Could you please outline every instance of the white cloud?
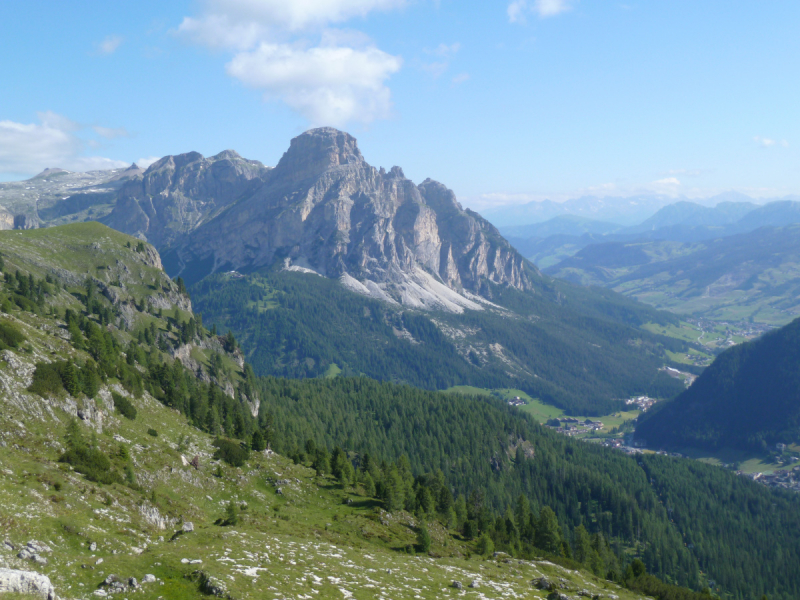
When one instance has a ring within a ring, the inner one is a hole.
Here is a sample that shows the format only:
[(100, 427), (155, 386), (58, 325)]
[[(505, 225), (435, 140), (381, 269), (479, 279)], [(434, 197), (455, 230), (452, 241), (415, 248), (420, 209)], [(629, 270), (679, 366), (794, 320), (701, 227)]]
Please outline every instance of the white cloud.
[(754, 141), (762, 147), (770, 147), (775, 146), (788, 147), (789, 145), (788, 140), (779, 140), (761, 137), (762, 136), (754, 136)]
[(57, 167), (75, 171), (117, 168), (128, 165), (126, 163), (102, 157), (93, 157), (81, 156), (86, 144), (75, 134), (83, 127), (66, 118), (51, 111), (37, 113), (39, 123), (25, 124), (6, 120), (0, 122), (0, 173), (25, 174), (35, 174), (48, 167)]
[(527, 0), (514, 0), (507, 6), (507, 13), (510, 23), (520, 22), (524, 22), (525, 18), (525, 13), (527, 9)]
[(301, 31), (334, 23), (343, 22), (355, 17), (364, 17), (374, 11), (385, 11), (401, 7), (406, 4), (406, 0), (233, 0), (206, 0), (205, 5), (207, 14), (227, 15), (231, 19), (241, 23), (255, 22), (292, 31)]
[(452, 83), (455, 84), (460, 84), (465, 82), (469, 80), (471, 76), (467, 73), (461, 73), (452, 78)]
[(106, 37), (103, 41), (98, 44), (98, 49), (100, 53), (105, 54), (110, 54), (114, 53), (123, 42), (123, 37), (116, 35), (111, 35)]
[(92, 128), (97, 134), (106, 139), (113, 139), (121, 137), (130, 137), (129, 133), (124, 127), (118, 128), (110, 128), (99, 126), (93, 126)]
[(510, 23), (521, 22), (525, 22), (525, 16), (527, 12), (532, 11), (541, 18), (548, 18), (562, 13), (571, 10), (572, 6), (571, 0), (534, 0), (530, 2), (527, 0), (512, 0), (507, 8), (507, 13)]
[[(389, 116), (391, 112), (391, 93), (385, 82), (402, 66), (402, 59), (379, 50), (369, 37), (358, 31), (328, 28), (330, 24), (339, 23), (377, 11), (386, 11), (404, 6), (408, 0), (246, 0), (205, 0), (201, 16), (184, 18), (177, 33), (197, 44), (234, 53), (225, 71), (249, 87), (263, 91), (265, 99), (282, 101), (314, 124), (340, 126), (351, 121), (366, 123)], [(319, 39), (313, 44), (309, 36)]]
[(401, 67), (401, 60), (374, 47), (361, 50), (344, 47), (317, 47), (304, 49), (284, 44), (262, 43), (256, 50), (238, 53), (226, 67), (227, 73), (251, 87), (264, 90), (267, 98), (279, 98), (308, 119), (314, 125), (340, 125), (353, 120), (368, 123), (376, 119), (388, 117), (391, 109), (390, 92), (383, 82)]
[(674, 186), (681, 185), (681, 182), (675, 177), (669, 177), (654, 181), (653, 184), (659, 185)]

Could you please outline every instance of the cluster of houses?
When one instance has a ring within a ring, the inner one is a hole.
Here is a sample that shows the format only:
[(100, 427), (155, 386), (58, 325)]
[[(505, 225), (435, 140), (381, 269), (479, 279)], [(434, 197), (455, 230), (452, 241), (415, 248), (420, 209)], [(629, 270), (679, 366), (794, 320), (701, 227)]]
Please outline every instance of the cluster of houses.
[(604, 447), (613, 448), (630, 455), (641, 454), (643, 453), (643, 448), (627, 445), (624, 438), (610, 438), (603, 441), (602, 444)]
[(656, 400), (647, 396), (638, 396), (640, 397), (630, 398), (626, 400), (626, 405), (636, 405), (643, 412), (645, 412), (651, 407), (655, 404)]
[(785, 470), (777, 471), (771, 474), (757, 473), (745, 474), (738, 470), (737, 474), (746, 476), (760, 483), (769, 487), (791, 490), (791, 491), (800, 492), (800, 466), (796, 466), (790, 470)]
[(604, 425), (601, 421), (593, 421), (590, 419), (582, 420), (572, 417), (563, 417), (548, 421), (547, 425), (559, 433), (572, 437), (599, 431), (603, 429)]
[(522, 397), (516, 396), (515, 397), (509, 400), (508, 399), (508, 404), (512, 406), (521, 406), (526, 404), (526, 401), (521, 398)]

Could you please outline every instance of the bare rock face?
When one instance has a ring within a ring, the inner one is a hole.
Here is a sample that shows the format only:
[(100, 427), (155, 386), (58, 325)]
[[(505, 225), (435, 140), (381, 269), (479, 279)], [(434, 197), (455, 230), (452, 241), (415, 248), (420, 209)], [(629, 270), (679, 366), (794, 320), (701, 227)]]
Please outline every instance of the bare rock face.
[(14, 228), (14, 224), (15, 220), (14, 215), (7, 211), (4, 207), (0, 206), (0, 230), (9, 230)]
[(269, 169), (258, 162), (244, 159), (229, 149), (208, 159), (196, 152), (164, 157), (142, 172), (134, 164), (127, 173), (127, 181), (119, 191), (114, 209), (102, 222), (120, 231), (146, 239), (159, 248), (171, 243), (180, 235), (190, 231), (238, 199), (253, 192), (262, 182)]
[(165, 262), (172, 275), (181, 274), (190, 281), (219, 270), (244, 270), (270, 265), (280, 259), (290, 268), (311, 270), (328, 277), (342, 278), (344, 284), (364, 293), (420, 307), (460, 309), (479, 307), (462, 292), (487, 296), (487, 282), (512, 286), (521, 290), (532, 289), (531, 275), (538, 272), (505, 241), (496, 229), (474, 212), (462, 209), (452, 191), (429, 179), (417, 187), (397, 166), (387, 172), (366, 164), (352, 135), (330, 128), (319, 128), (298, 136), (259, 189), (215, 218), (203, 224), (184, 240)]
[(0, 592), (4, 592), (29, 595), (33, 597), (38, 597), (44, 600), (55, 600), (56, 596), (55, 591), (48, 577), (34, 572), (0, 568)]

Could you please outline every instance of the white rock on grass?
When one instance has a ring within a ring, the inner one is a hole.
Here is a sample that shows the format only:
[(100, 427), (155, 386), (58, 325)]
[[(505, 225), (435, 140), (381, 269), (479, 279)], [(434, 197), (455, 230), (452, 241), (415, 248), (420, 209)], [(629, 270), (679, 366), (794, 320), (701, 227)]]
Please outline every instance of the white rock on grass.
[(51, 583), (49, 577), (33, 572), (0, 568), (0, 592), (5, 592), (37, 596), (45, 600), (57, 600), (54, 588)]

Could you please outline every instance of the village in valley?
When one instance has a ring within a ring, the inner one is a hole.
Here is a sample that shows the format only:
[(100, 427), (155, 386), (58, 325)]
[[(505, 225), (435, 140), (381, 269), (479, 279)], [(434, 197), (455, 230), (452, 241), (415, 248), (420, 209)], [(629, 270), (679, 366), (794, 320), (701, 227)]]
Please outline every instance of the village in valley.
[[(646, 440), (636, 440), (633, 434), (635, 420), (639, 414), (649, 411), (656, 403), (657, 399), (643, 395), (626, 399), (625, 402), (631, 411), (626, 413), (616, 413), (603, 417), (590, 418), (561, 415), (552, 416), (542, 421), (543, 425), (560, 434), (609, 447), (631, 455), (647, 453), (652, 453), (679, 458), (690, 458), (685, 454), (658, 449), (647, 449)], [(737, 475), (749, 478), (765, 486), (800, 492), (800, 451), (795, 451), (796, 447), (777, 443), (770, 461), (779, 468), (771, 471), (755, 472), (739, 469), (737, 464), (721, 462), (720, 466), (736, 471)], [(537, 415), (541, 420), (542, 415), (531, 410), (537, 402), (518, 395), (505, 397), (508, 404)]]

